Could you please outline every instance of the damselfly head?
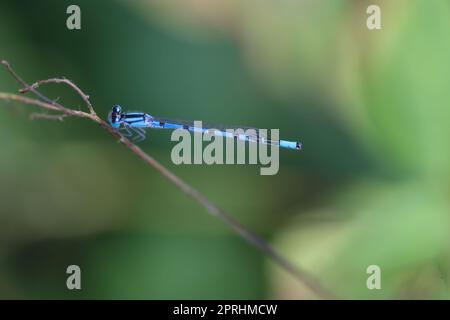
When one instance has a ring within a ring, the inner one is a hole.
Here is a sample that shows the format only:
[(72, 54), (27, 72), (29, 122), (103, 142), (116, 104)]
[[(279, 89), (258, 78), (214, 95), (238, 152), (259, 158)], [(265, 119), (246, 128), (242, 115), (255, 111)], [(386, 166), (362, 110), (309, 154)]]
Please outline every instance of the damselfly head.
[(116, 128), (120, 127), (121, 120), (122, 116), (122, 110), (121, 106), (117, 105), (114, 105), (108, 117), (108, 119), (111, 125), (112, 126)]
[(122, 110), (121, 106), (119, 105), (114, 105), (112, 109), (112, 112), (115, 113), (121, 114)]

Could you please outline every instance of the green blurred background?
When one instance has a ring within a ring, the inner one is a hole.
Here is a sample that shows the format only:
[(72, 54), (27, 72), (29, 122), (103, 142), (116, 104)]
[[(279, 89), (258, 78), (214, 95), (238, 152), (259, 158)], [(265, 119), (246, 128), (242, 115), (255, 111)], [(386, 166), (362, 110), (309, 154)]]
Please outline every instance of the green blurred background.
[[(265, 237), (284, 255), (314, 275), (339, 297), (371, 299), (449, 298), (450, 138), (450, 2), (443, 0), (352, 1), (348, 0), (264, 0), (43, 1), (0, 1), (0, 58), (7, 59), (28, 82), (61, 75), (71, 79), (88, 93), (98, 113), (105, 118), (113, 103), (161, 116), (279, 129), (282, 137), (303, 141), (304, 152), (280, 150), (280, 170), (276, 176), (260, 176), (258, 165), (175, 166), (170, 159), (170, 132), (151, 132), (141, 147), (247, 226)], [(0, 298), (201, 299), (290, 299), (315, 298), (309, 291), (154, 171), (116, 142), (105, 131), (88, 121), (69, 117), (63, 122), (28, 120), (32, 107), (0, 100)], [(84, 108), (79, 98), (64, 86), (51, 85), (41, 91), (71, 107)], [(69, 291), (66, 287), (66, 267), (72, 263), (82, 267), (82, 291)], [(66, 7), (73, 3), (81, 7), (82, 29), (74, 32), (66, 29)], [(382, 6), (382, 30), (368, 31), (366, 9), (371, 3)], [(367, 266), (380, 265), (382, 274), (382, 290), (367, 290)], [(0, 71), (1, 92), (16, 92), (18, 87), (5, 70)]]

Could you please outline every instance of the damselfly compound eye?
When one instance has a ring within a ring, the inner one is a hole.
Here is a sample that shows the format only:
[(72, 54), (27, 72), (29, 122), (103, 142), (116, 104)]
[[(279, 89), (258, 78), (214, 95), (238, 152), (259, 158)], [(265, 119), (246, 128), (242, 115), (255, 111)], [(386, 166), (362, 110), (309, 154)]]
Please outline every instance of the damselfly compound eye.
[(114, 105), (112, 109), (112, 112), (115, 113), (116, 113), (120, 114), (122, 109), (121, 110), (121, 106), (117, 105)]

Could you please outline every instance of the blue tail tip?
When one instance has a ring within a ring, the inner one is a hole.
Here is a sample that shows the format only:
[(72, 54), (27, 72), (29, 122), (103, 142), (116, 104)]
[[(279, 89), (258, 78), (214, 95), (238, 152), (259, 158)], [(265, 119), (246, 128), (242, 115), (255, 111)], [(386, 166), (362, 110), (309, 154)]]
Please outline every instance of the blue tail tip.
[(298, 150), (302, 150), (303, 146), (302, 143), (298, 142), (296, 144), (296, 149)]

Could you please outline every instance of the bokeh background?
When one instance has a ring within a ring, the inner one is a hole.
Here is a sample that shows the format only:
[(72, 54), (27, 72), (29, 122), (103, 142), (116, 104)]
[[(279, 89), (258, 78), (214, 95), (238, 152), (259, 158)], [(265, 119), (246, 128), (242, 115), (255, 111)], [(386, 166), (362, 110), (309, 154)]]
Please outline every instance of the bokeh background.
[[(450, 3), (444, 0), (351, 1), (347, 0), (207, 0), (99, 1), (1, 0), (0, 5), (0, 58), (7, 59), (28, 82), (61, 75), (73, 80), (90, 95), (97, 112), (105, 118), (113, 103), (161, 116), (280, 129), (281, 136), (304, 142), (304, 152), (280, 151), (280, 172), (274, 176), (260, 176), (258, 165), (175, 166), (170, 159), (170, 132), (152, 131), (141, 147), (251, 229), (266, 237), (282, 254), (313, 274), (336, 295), (349, 299), (449, 298), (450, 152)], [(28, 120), (32, 107), (0, 100), (0, 298), (125, 299), (295, 299), (316, 297), (274, 264), (136, 157), (111, 139), (105, 131), (88, 121), (67, 118), (64, 122)], [(84, 108), (80, 99), (64, 86), (52, 85), (41, 91), (71, 107)], [(66, 287), (66, 267), (72, 263), (82, 267), (82, 291), (69, 291)], [(369, 31), (366, 26), (366, 9), (371, 3), (382, 6), (382, 30)], [(72, 32), (66, 28), (66, 7), (72, 3), (81, 6), (82, 30)], [(382, 290), (367, 290), (367, 266), (376, 264), (382, 269)], [(18, 86), (4, 70), (0, 70), (0, 92), (17, 92)]]

